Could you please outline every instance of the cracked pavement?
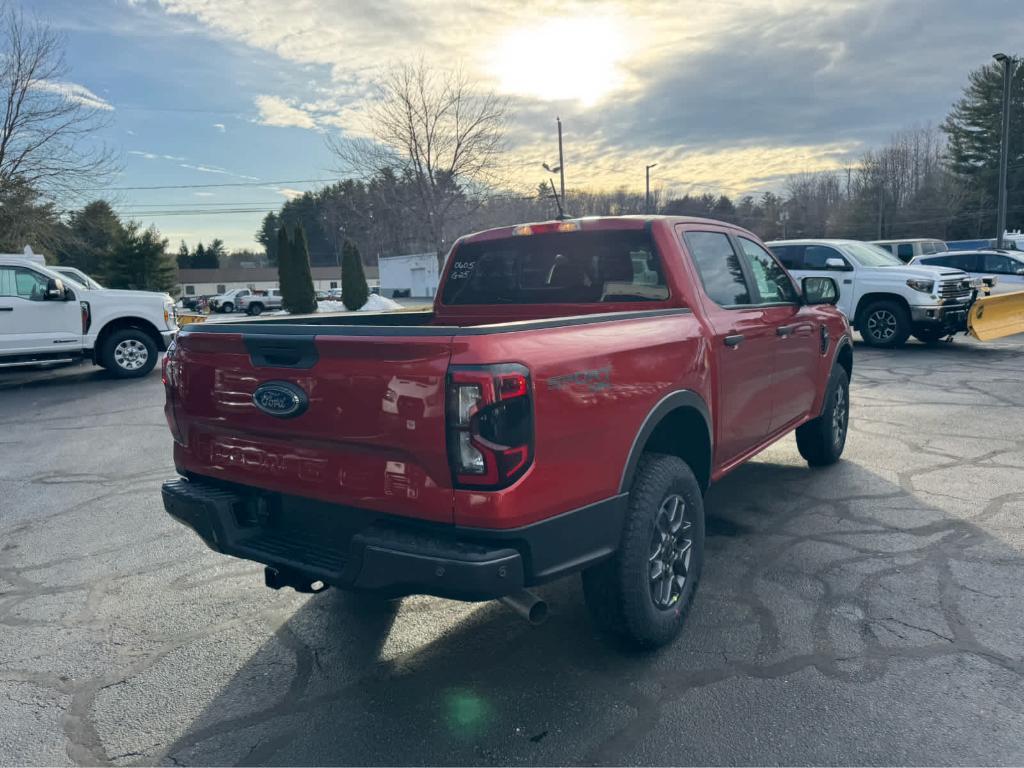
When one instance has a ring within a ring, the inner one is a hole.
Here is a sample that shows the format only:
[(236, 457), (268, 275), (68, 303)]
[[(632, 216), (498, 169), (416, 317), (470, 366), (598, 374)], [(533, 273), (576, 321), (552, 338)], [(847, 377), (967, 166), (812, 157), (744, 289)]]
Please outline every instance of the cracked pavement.
[(553, 611), (548, 623), (535, 629), (494, 603), (470, 605), (423, 597), (379, 605), (334, 591), (310, 597), (263, 588), (261, 566), (216, 555), (162, 511), (158, 484), (173, 473), (158, 374), (133, 382), (110, 381), (91, 368), (57, 377), (0, 374), (0, 764), (283, 764), (1023, 764), (1024, 751), (1024, 341), (982, 344), (962, 339), (932, 349), (915, 343), (892, 353), (856, 346), (850, 435), (844, 460), (833, 468), (809, 470), (788, 437), (714, 487), (708, 497), (708, 555), (696, 604), (677, 643), (652, 655), (625, 654), (593, 632), (576, 577), (541, 589)]

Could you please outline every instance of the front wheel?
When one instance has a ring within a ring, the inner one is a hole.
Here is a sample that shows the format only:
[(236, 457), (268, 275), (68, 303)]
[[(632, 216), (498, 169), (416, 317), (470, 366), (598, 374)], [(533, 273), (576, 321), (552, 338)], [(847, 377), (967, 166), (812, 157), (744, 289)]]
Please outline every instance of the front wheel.
[(219, 311), (222, 313), (232, 313), (234, 310), (234, 305), (230, 302), (226, 302), (220, 306)]
[(911, 329), (910, 318), (906, 309), (899, 302), (887, 300), (875, 301), (865, 308), (861, 314), (859, 328), (864, 342), (870, 346), (885, 348), (891, 348), (903, 345), (909, 337)]
[(841, 456), (845, 447), (849, 424), (849, 381), (846, 371), (837, 365), (830, 376), (821, 415), (797, 428), (796, 433), (797, 446), (800, 453), (810, 466), (824, 466), (836, 463)]
[(671, 642), (681, 630), (698, 585), (703, 563), (705, 525), (701, 488), (688, 465), (676, 456), (649, 453), (642, 456), (630, 494), (620, 548), (614, 557), (584, 571), (583, 585), (585, 599), (596, 625), (638, 648), (655, 648)]
[(107, 370), (118, 378), (134, 378), (144, 376), (150, 372), (157, 362), (158, 350), (154, 341), (146, 332), (133, 328), (128, 328), (111, 334), (104, 342), (100, 351), (99, 362)]

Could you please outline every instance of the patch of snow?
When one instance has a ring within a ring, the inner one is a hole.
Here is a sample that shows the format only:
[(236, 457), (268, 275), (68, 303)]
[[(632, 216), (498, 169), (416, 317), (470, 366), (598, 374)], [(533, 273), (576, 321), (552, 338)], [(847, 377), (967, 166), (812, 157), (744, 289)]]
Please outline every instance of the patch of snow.
[[(390, 311), (403, 308), (401, 304), (391, 299), (375, 294), (370, 294), (369, 299), (358, 311)], [(347, 312), (349, 311), (342, 301), (325, 300), (318, 302), (318, 312)]]

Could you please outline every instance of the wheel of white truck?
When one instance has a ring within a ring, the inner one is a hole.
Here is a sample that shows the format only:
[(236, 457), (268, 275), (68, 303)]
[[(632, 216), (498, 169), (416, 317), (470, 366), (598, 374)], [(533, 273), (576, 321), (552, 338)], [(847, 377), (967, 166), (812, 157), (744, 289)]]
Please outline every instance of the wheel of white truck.
[(261, 303), (251, 303), (248, 308), (247, 312), (251, 315), (259, 315), (263, 312), (264, 308)]
[(100, 352), (99, 361), (102, 366), (118, 378), (132, 378), (144, 376), (152, 370), (158, 360), (158, 349), (152, 338), (142, 330), (129, 328), (111, 333), (104, 341)]
[(688, 465), (677, 456), (646, 453), (639, 463), (631, 491), (620, 548), (613, 558), (583, 572), (584, 596), (595, 622), (603, 629), (640, 648), (654, 648), (671, 642), (681, 629), (694, 596), (702, 570), (705, 532), (703, 502), (700, 486)]
[(849, 426), (849, 381), (846, 370), (836, 365), (830, 377), (821, 415), (797, 428), (796, 433), (797, 446), (800, 453), (810, 466), (824, 466), (836, 463), (842, 455), (847, 437)]
[(859, 329), (865, 343), (874, 347), (890, 348), (899, 346), (905, 343), (909, 337), (911, 332), (910, 319), (905, 308), (897, 302), (888, 300), (880, 300), (872, 303), (862, 311), (859, 324)]
[(231, 302), (226, 302), (220, 305), (219, 311), (223, 313), (232, 313), (234, 310), (234, 304)]

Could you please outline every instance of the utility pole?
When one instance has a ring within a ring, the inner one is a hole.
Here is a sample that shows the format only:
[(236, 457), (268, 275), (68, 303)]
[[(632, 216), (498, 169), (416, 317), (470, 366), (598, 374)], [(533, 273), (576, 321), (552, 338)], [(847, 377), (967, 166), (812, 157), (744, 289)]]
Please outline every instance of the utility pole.
[(563, 203), (565, 199), (564, 162), (563, 153), (562, 126), (560, 116), (556, 118), (558, 130), (559, 162), (560, 184), (560, 193)]
[(1004, 248), (1004, 234), (1006, 230), (1006, 213), (1008, 150), (1011, 82), (1013, 71), (1014, 59), (1003, 53), (997, 53), (992, 57), (1003, 65), (1003, 85), (999, 172), (997, 212), (997, 237), (996, 248)]
[(645, 165), (645, 170), (646, 183), (645, 192), (645, 213), (650, 214), (650, 170), (658, 165), (656, 164)]

